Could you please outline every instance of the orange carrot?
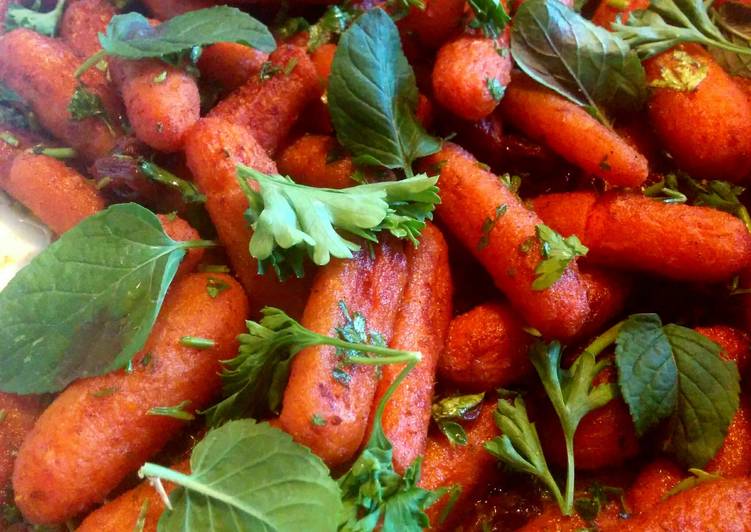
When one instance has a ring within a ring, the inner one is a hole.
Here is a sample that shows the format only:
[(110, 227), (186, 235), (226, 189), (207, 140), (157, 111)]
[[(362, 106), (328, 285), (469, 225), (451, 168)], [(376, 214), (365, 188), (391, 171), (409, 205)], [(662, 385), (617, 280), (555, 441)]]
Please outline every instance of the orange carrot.
[(321, 87), (314, 65), (304, 49), (289, 45), (283, 45), (270, 55), (271, 67), (278, 70), (265, 79), (255, 76), (224, 99), (209, 113), (210, 117), (223, 118), (231, 122), (248, 127), (258, 142), (268, 153), (273, 154), (285, 138), (300, 114), (307, 105), (321, 95)]
[(496, 303), (487, 303), (478, 306), (467, 312), (454, 318), (451, 322), (445, 347), (438, 361), (438, 369), (440, 377), (457, 385), (464, 391), (488, 391), (515, 383), (533, 371), (527, 355), (533, 337), (524, 330), (524, 325), (507, 305)]
[(11, 502), (8, 498), (11, 478), (17, 451), (32, 428), (43, 407), (43, 403), (38, 396), (22, 396), (0, 392), (0, 412), (2, 412), (2, 419), (0, 423), (0, 506)]
[[(24, 98), (30, 105), (43, 127), (66, 144), (76, 149), (88, 160), (106, 155), (114, 146), (115, 138), (101, 118), (92, 117), (77, 121), (72, 119), (68, 111), (68, 106), (78, 84), (74, 74), (81, 60), (60, 40), (48, 38), (28, 29), (17, 29), (0, 36), (0, 77), (6, 85)], [(108, 97), (102, 86), (91, 86), (87, 81), (91, 78), (83, 77), (87, 89), (101, 97), (106, 108)]]
[(639, 10), (643, 10), (649, 7), (649, 0), (628, 0), (626, 7), (621, 7), (618, 2), (614, 2), (611, 0), (601, 0), (592, 17), (592, 22), (609, 30), (613, 22), (620, 17), (621, 22), (625, 24), (628, 20), (630, 13)]
[(648, 106), (650, 121), (663, 145), (672, 155), (681, 168), (697, 177), (738, 181), (747, 177), (751, 171), (751, 106), (745, 93), (700, 45), (683, 45), (665, 52), (645, 62), (648, 83), (662, 78), (662, 70), (679, 67), (683, 61), (680, 54), (686, 54), (706, 70), (706, 76), (694, 90), (684, 91), (671, 88), (653, 88)]
[[(284, 396), (280, 419), (283, 429), (292, 435), (295, 440), (309, 447), (331, 467), (340, 466), (352, 459), (362, 443), (366, 432), (377, 384), (376, 374), (372, 366), (354, 365), (341, 368), (349, 374), (348, 384), (334, 378), (334, 369), (340, 366), (341, 359), (330, 346), (314, 346), (301, 351), (292, 362), (290, 377)], [(406, 261), (400, 246), (385, 242), (379, 245), (374, 259), (366, 252), (359, 252), (353, 260), (335, 260), (321, 269), (316, 277), (302, 320), (302, 325), (315, 332), (328, 335), (344, 321), (338, 303), (343, 301), (351, 312), (360, 311), (366, 319), (369, 328), (382, 334), (386, 342), (391, 340), (396, 312), (407, 277)], [(324, 426), (312, 423), (313, 415), (324, 419)]]
[(98, 38), (98, 33), (104, 33), (112, 17), (117, 14), (113, 4), (105, 0), (75, 0), (67, 5), (60, 24), (59, 37), (77, 54), (81, 57), (86, 58), (96, 53), (102, 48)]
[[(19, 451), (13, 478), (16, 504), (30, 522), (42, 524), (60, 523), (99, 503), (130, 473), (138, 468), (184, 426), (184, 422), (170, 417), (149, 414), (150, 408), (176, 405), (189, 400), (188, 412), (205, 407), (220, 389), (219, 361), (231, 358), (237, 351), (236, 336), (245, 330), (247, 299), (240, 285), (231, 277), (218, 274), (193, 274), (178, 280), (170, 289), (156, 323), (143, 349), (134, 359), (132, 373), (123, 370), (74, 382), (54, 400), (41, 416)], [(215, 346), (201, 351), (180, 343), (183, 336), (195, 336), (215, 340)], [(207, 293), (207, 284), (214, 277), (230, 287), (213, 298)]]
[(503, 117), (529, 137), (546, 145), (569, 162), (615, 186), (638, 187), (644, 183), (648, 175), (647, 160), (613, 131), (599, 122), (582, 108), (538, 84), (525, 75), (516, 75), (508, 87), (501, 104)]
[(400, 29), (415, 35), (420, 43), (431, 48), (437, 48), (460, 32), (465, 8), (465, 0), (426, 0), (424, 10), (413, 6), (406, 17), (399, 22)]
[(259, 145), (247, 129), (218, 118), (202, 118), (187, 135), (185, 150), (187, 162), (197, 185), (207, 197), (206, 208), (215, 226), (236, 274), (251, 297), (252, 316), (257, 317), (261, 308), (268, 305), (282, 308), (292, 316), (299, 317), (305, 304), (310, 275), (302, 279), (292, 278), (280, 283), (272, 270), (259, 276), (257, 261), (250, 256), (248, 245), (252, 232), (244, 216), (248, 202), (236, 179), (236, 165), (241, 163), (265, 173), (276, 173), (276, 166)]
[[(452, 283), (448, 260), (448, 249), (441, 233), (435, 226), (428, 224), (423, 231), (419, 247), (410, 246), (406, 249), (408, 277), (403, 297), (397, 313), (393, 338), (389, 345), (394, 349), (420, 351), (423, 358), (399, 386), (386, 404), (381, 420), (384, 432), (393, 447), (393, 461), (395, 470), (401, 474), (419, 457), (423, 455), (426, 446), (431, 410), (437, 360), (443, 345), (452, 312)], [(381, 378), (378, 383), (371, 418), (386, 391), (405, 366), (393, 364), (382, 367)]]
[(541, 331), (544, 335), (561, 339), (571, 338), (578, 333), (589, 313), (586, 288), (581, 280), (576, 264), (572, 262), (558, 281), (546, 290), (537, 291), (532, 289), (536, 269), (541, 260), (540, 242), (536, 235), (536, 226), (542, 222), (535, 213), (527, 209), (518, 197), (502, 184), (496, 176), (482, 168), (472, 156), (454, 144), (446, 143), (441, 151), (425, 160), (423, 169), (433, 173), (440, 167), (440, 185), (442, 202), (437, 209), (438, 218), (474, 255), (492, 276), (497, 287), (507, 295), (515, 309), (519, 311), (527, 323)]
[(748, 476), (751, 472), (751, 405), (747, 395), (742, 395), (740, 406), (736, 412), (728, 428), (728, 432), (722, 445), (715, 456), (705, 467), (706, 471), (718, 474), (726, 478)]
[(198, 64), (202, 77), (217, 84), (226, 91), (230, 91), (239, 87), (258, 74), (264, 62), (268, 61), (268, 54), (245, 45), (237, 43), (224, 42), (208, 46), (202, 51)]
[(639, 514), (648, 510), (659, 504), (670, 490), (684, 478), (688, 475), (683, 469), (673, 462), (665, 458), (658, 458), (643, 467), (627, 492), (626, 496), (629, 508), (633, 514)]
[(158, 60), (146, 60), (132, 61), (117, 59), (110, 59), (110, 72), (123, 97), (129, 121), (138, 139), (157, 150), (169, 152), (176, 151), (182, 148), (186, 134), (200, 117), (200, 96), (195, 79), (182, 69), (168, 65)]
[[(183, 241), (200, 240), (200, 234), (186, 221), (176, 216), (158, 215), (160, 221), (166, 234), (175, 241)], [(185, 274), (194, 272), (203, 257), (205, 250), (204, 248), (192, 248), (187, 251), (185, 256), (181, 262), (176, 276), (180, 276)]]
[(339, 189), (353, 186), (357, 184), (352, 178), (356, 170), (351, 158), (338, 143), (334, 137), (323, 135), (304, 135), (281, 152), (277, 163), (281, 174), (291, 176), (296, 182), (310, 186)]
[(582, 264), (580, 268), (580, 273), (587, 290), (587, 297), (591, 311), (586, 323), (580, 333), (580, 337), (593, 336), (602, 331), (605, 325), (619, 315), (625, 306), (626, 300), (631, 291), (632, 285), (631, 279), (622, 273)]

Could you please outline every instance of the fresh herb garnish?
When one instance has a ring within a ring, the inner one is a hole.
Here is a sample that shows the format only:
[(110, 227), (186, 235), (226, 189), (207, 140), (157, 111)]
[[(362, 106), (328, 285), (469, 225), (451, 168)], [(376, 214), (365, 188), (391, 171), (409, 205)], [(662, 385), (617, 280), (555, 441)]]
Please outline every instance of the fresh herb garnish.
[[(321, 460), (304, 447), (294, 442), (289, 435), (264, 423), (257, 423), (251, 419), (231, 422), (209, 431), (205, 438), (194, 447), (191, 456), (191, 474), (184, 474), (153, 463), (147, 463), (138, 471), (141, 477), (167, 480), (179, 486), (169, 495), (171, 510), (166, 510), (159, 519), (158, 529), (163, 532), (191, 532), (197, 530), (304, 530), (312, 532), (327, 532), (336, 529), (337, 519), (342, 510), (339, 489)], [(260, 461), (252, 457), (264, 457)]]
[(65, 0), (57, 0), (54, 8), (48, 12), (42, 12), (43, 6), (41, 0), (34, 0), (29, 7), (24, 7), (23, 5), (12, 3), (8, 6), (5, 18), (5, 31), (10, 31), (17, 28), (27, 28), (46, 36), (53, 37), (56, 35), (58, 26), (62, 17), (65, 4)]
[(144, 532), (150, 504), (150, 499), (144, 499), (139, 512), (136, 522), (134, 526), (133, 532)]
[(176, 242), (166, 235), (157, 217), (145, 208), (135, 204), (115, 205), (84, 220), (43, 251), (15, 276), (0, 294), (0, 342), (4, 347), (4, 359), (0, 372), (0, 391), (22, 394), (56, 392), (78, 378), (101, 374), (124, 366), (143, 345), (153, 325), (169, 285), (187, 248), (213, 246), (207, 241)]
[(493, 218), (486, 218), (484, 221), (481, 229), (482, 235), (477, 245), (477, 249), (481, 250), (487, 247), (490, 242), (490, 234), (495, 226), (502, 216), (506, 213), (508, 208), (507, 204), (502, 204), (496, 207)]
[(315, 426), (325, 426), (326, 424), (326, 420), (319, 414), (314, 414), (311, 418), (311, 424)]
[(645, 72), (638, 57), (621, 38), (587, 20), (557, 0), (528, 0), (520, 5), (514, 17), (511, 34), (511, 53), (518, 66), (533, 79), (587, 110), (601, 122), (608, 124), (607, 112), (630, 111), (640, 109), (646, 98)]
[(309, 52), (313, 52), (322, 45), (330, 42), (344, 32), (352, 21), (356, 13), (336, 5), (330, 5), (319, 20), (308, 28), (309, 35), (307, 48)]
[(214, 340), (205, 338), (189, 336), (184, 336), (180, 339), (180, 343), (184, 346), (202, 350), (205, 349), (209, 349), (215, 346), (217, 344)]
[(535, 271), (537, 276), (532, 285), (533, 290), (545, 290), (554, 284), (563, 274), (571, 262), (578, 256), (585, 256), (589, 249), (582, 244), (575, 234), (565, 238), (544, 224), (537, 224), (536, 229), (537, 237), (541, 244), (543, 260), (539, 264)]
[(449, 440), (452, 445), (466, 445), (467, 441), (467, 436), (462, 426), (456, 421), (461, 420), (472, 419), (476, 413), (479, 406), (484, 398), (484, 393), (453, 396), (444, 398), (436, 402), (432, 405), (431, 412), (433, 420), (437, 423), (438, 427)]
[[(304, 257), (309, 256), (317, 266), (327, 264), (331, 257), (351, 258), (353, 252), (360, 249), (359, 245), (341, 236), (339, 230), (377, 243), (377, 232), (387, 231), (398, 238), (408, 239), (416, 245), (417, 239), (439, 200), (435, 184), (438, 178), (421, 175), (399, 181), (366, 184), (338, 190), (304, 186), (295, 183), (288, 177), (264, 174), (239, 164), (237, 170), (240, 184), (250, 204), (246, 216), (254, 232), (249, 244), (250, 254), (257, 259), (262, 270), (271, 265), (282, 279), (291, 272), (302, 277)], [(260, 189), (256, 192), (250, 184), (252, 179)]]
[(176, 190), (181, 194), (182, 198), (185, 203), (204, 203), (206, 198), (193, 183), (180, 178), (176, 176), (172, 173), (154, 163), (143, 158), (139, 158), (138, 163), (138, 168), (145, 176), (154, 181)]
[(214, 299), (220, 295), (220, 294), (231, 287), (228, 284), (222, 280), (210, 276), (207, 280), (206, 289), (209, 296)]
[(691, 476), (681, 481), (669, 490), (662, 496), (662, 501), (681, 492), (692, 488), (700, 484), (711, 481), (714, 481), (722, 478), (720, 474), (710, 473), (698, 468), (689, 468), (688, 470)]
[(67, 109), (70, 116), (73, 120), (80, 121), (89, 118), (100, 118), (105, 124), (114, 136), (114, 130), (111, 124), (106, 110), (100, 97), (88, 89), (83, 85), (79, 85), (74, 92)]
[(586, 490), (588, 496), (575, 498), (574, 507), (577, 513), (582, 519), (588, 523), (594, 522), (605, 504), (611, 500), (615, 500), (619, 502), (624, 514), (629, 514), (630, 512), (626, 502), (625, 493), (622, 488), (603, 485), (597, 482), (593, 482)]
[(705, 62), (698, 60), (682, 50), (674, 50), (672, 53), (672, 58), (675, 64), (670, 66), (663, 66), (660, 70), (660, 76), (649, 83), (649, 86), (655, 88), (669, 88), (677, 91), (688, 92), (696, 90), (701, 83), (706, 77), (708, 73), (708, 66)]
[(101, 398), (110, 396), (114, 394), (118, 391), (118, 387), (106, 387), (90, 393), (90, 395), (97, 398)]
[(411, 164), (415, 159), (435, 153), (440, 149), (441, 141), (427, 134), (415, 116), (418, 94), (414, 73), (402, 51), (398, 30), (391, 18), (381, 8), (375, 8), (360, 16), (341, 37), (332, 65), (328, 88), (328, 102), (332, 121), (340, 143), (352, 153), (355, 163), (404, 170), (407, 176), (412, 176)]
[(494, 101), (498, 102), (502, 99), (505, 92), (505, 88), (500, 82), (497, 78), (492, 77), (491, 79), (490, 77), (486, 79), (486, 84), (489, 92)]
[[(240, 344), (238, 355), (231, 359), (223, 362), (224, 368), (222, 375), (224, 399), (204, 412), (210, 425), (215, 426), (229, 419), (234, 419), (247, 415), (256, 416), (278, 411), (287, 382), (291, 363), (296, 354), (307, 347), (318, 345), (334, 346), (342, 355), (347, 364), (379, 365), (409, 361), (420, 354), (391, 349), (382, 345), (353, 341), (342, 338), (342, 331), (353, 327), (366, 328), (365, 320), (360, 313), (354, 313), (360, 323), (352, 324), (353, 317), (348, 312), (344, 315), (344, 324), (337, 329), (337, 337), (331, 337), (312, 332), (279, 309), (267, 307), (262, 310), (263, 317), (260, 322), (247, 321), (248, 333), (238, 337)], [(356, 339), (371, 338), (372, 331)], [(378, 356), (365, 356), (366, 352)]]
[(469, 24), (471, 28), (481, 30), (486, 37), (493, 39), (497, 38), (501, 35), (511, 19), (503, 4), (500, 0), (469, 0), (468, 2), (472, 10), (474, 15)]
[(738, 45), (729, 40), (712, 21), (707, 10), (711, 2), (706, 4), (701, 0), (651, 0), (650, 5), (646, 10), (631, 13), (626, 24), (617, 21), (612, 24), (612, 30), (630, 46), (642, 59), (646, 59), (683, 43), (693, 42), (743, 55), (751, 55), (751, 48), (747, 45)]
[(735, 363), (722, 360), (718, 345), (695, 331), (673, 324), (663, 326), (658, 316), (653, 314), (636, 314), (625, 321), (617, 340), (616, 355), (621, 390), (637, 429), (640, 434), (667, 418), (669, 434), (667, 447), (682, 463), (691, 467), (702, 467), (712, 458), (723, 443), (729, 425), (739, 405), (739, 374)]
[(0, 134), (0, 141), (1, 141), (12, 147), (20, 147), (20, 141), (18, 138), (8, 131), (2, 131)]
[(195, 415), (185, 409), (190, 406), (191, 400), (185, 400), (174, 406), (169, 406), (153, 407), (147, 411), (148, 415), (170, 417), (181, 420), (188, 421), (195, 419)]

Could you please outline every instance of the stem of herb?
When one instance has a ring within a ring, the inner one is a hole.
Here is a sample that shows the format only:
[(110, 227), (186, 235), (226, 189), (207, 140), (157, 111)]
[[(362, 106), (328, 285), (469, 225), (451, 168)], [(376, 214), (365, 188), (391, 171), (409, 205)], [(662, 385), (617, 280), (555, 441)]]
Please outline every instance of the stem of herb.
[(419, 362), (423, 356), (420, 352), (406, 351), (399, 351), (383, 346), (360, 343), (351, 343), (337, 338), (325, 337), (322, 336), (323, 344), (332, 346), (347, 350), (353, 350), (381, 355), (383, 357), (374, 357), (352, 356), (347, 357), (347, 361), (355, 364), (374, 365), (379, 365), (406, 362)]
[(567, 470), (565, 499), (562, 506), (563, 514), (567, 516), (572, 514), (574, 496), (575, 472), (574, 444), (573, 439), (574, 434), (567, 433), (565, 436), (565, 440), (567, 456)]
[(140, 478), (150, 478), (166, 480), (190, 490), (207, 496), (212, 499), (221, 501), (231, 506), (233, 502), (232, 496), (226, 494), (212, 489), (205, 483), (195, 481), (192, 477), (157, 464), (146, 462), (140, 469), (138, 473)]
[(219, 245), (216, 241), (208, 240), (193, 240), (191, 241), (182, 241), (178, 242), (181, 247), (186, 249), (199, 248), (204, 248), (215, 247)]
[(614, 343), (624, 322), (622, 321), (616, 324), (596, 338), (593, 342), (583, 350), (589, 353), (596, 357), (604, 350)]
[(213, 340), (204, 338), (188, 336), (181, 337), (180, 343), (184, 346), (199, 349), (208, 349), (215, 346), (216, 342)]
[(87, 58), (77, 69), (74, 74), (75, 77), (78, 78), (88, 70), (105, 58), (107, 56), (107, 52), (102, 49)]
[(37, 145), (28, 150), (32, 153), (38, 155), (45, 155), (57, 159), (72, 159), (78, 156), (74, 148), (64, 147), (54, 148)]

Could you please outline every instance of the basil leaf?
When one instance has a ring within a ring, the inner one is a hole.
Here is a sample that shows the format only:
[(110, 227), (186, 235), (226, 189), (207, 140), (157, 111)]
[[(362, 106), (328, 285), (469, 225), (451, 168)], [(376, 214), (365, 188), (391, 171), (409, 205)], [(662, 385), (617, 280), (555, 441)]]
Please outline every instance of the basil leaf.
[(151, 26), (148, 19), (139, 13), (133, 12), (113, 17), (104, 33), (98, 36), (103, 49), (109, 55), (132, 59), (157, 58), (186, 51), (197, 46), (203, 46), (221, 42), (235, 42), (244, 44), (268, 53), (275, 49), (275, 40), (265, 25), (239, 9), (226, 6), (218, 6), (192, 11), (175, 17), (156, 26)]
[(191, 474), (187, 475), (150, 463), (145, 464), (138, 473), (142, 476), (162, 478), (179, 485), (170, 495), (172, 509), (163, 513), (158, 524), (158, 532), (192, 532), (197, 530), (234, 531), (276, 531), (297, 530), (329, 532), (336, 529), (337, 519), (342, 507), (338, 487), (323, 462), (306, 448), (294, 442), (288, 434), (267, 424), (248, 419), (230, 422), (217, 429), (209, 431), (205, 438), (193, 449), (191, 457)]
[(663, 330), (660, 318), (655, 314), (637, 314), (631, 316), (623, 323), (616, 341), (615, 359), (618, 369), (619, 386), (623, 397), (628, 406), (638, 434), (642, 434), (662, 420), (672, 414), (677, 403), (678, 385), (678, 371), (669, 340)]
[(670, 436), (668, 447), (682, 463), (690, 467), (702, 467), (714, 456), (723, 443), (730, 423), (739, 405), (740, 379), (736, 364), (720, 359), (720, 346), (698, 333), (681, 326), (671, 324), (664, 327), (665, 334), (670, 342), (678, 371), (678, 389), (677, 407), (670, 424)]
[(159, 221), (153, 213), (136, 204), (120, 204), (91, 216), (63, 235), (16, 275), (0, 294), (0, 343), (3, 347), (3, 362), (0, 366), (0, 391), (22, 394), (56, 392), (78, 378), (101, 374), (123, 366), (143, 346), (157, 316), (167, 289), (185, 253), (184, 249), (196, 243), (174, 241), (165, 234)]
[(398, 30), (389, 16), (380, 7), (364, 13), (341, 37), (332, 65), (328, 89), (328, 102), (332, 120), (340, 143), (353, 154), (356, 163), (404, 169), (408, 176), (412, 176), (411, 165), (414, 160), (437, 152), (440, 148), (440, 140), (427, 134), (415, 117), (418, 95), (414, 73), (402, 51)]
[(533, 79), (580, 106), (587, 108), (597, 119), (606, 122), (606, 112), (633, 111), (641, 108), (646, 98), (645, 72), (638, 57), (623, 40), (603, 28), (596, 26), (557, 0), (527, 0), (519, 8), (513, 20), (511, 35), (511, 53), (518, 66)]

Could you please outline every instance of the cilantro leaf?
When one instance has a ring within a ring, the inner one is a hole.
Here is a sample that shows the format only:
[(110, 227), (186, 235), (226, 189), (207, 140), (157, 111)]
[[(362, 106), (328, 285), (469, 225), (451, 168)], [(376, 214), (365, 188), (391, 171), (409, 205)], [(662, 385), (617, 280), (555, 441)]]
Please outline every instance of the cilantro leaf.
[[(339, 235), (340, 230), (376, 243), (379, 231), (387, 231), (398, 238), (405, 238), (417, 245), (417, 239), (439, 200), (435, 184), (438, 178), (421, 175), (399, 181), (367, 184), (338, 190), (304, 186), (294, 183), (290, 178), (278, 175), (266, 175), (240, 164), (237, 169), (240, 183), (249, 201), (246, 216), (254, 232), (249, 244), (250, 254), (259, 260), (259, 267), (273, 266), (282, 278), (287, 267), (301, 277), (303, 259), (307, 254), (317, 266), (327, 264), (332, 256), (347, 259), (361, 246)], [(250, 180), (254, 180), (260, 188), (257, 192), (250, 187)]]
[(340, 143), (352, 153), (356, 163), (403, 169), (408, 176), (412, 175), (411, 165), (414, 160), (437, 152), (440, 148), (440, 140), (427, 134), (415, 117), (418, 95), (414, 73), (402, 51), (398, 30), (391, 18), (381, 8), (375, 8), (360, 16), (341, 37), (332, 65), (328, 88), (328, 102), (333, 124)]
[(575, 234), (565, 238), (544, 224), (537, 224), (536, 229), (537, 238), (542, 245), (542, 251), (543, 259), (535, 270), (537, 276), (532, 285), (533, 290), (545, 290), (554, 284), (563, 274), (572, 260), (579, 256), (587, 255), (588, 248), (582, 244)]
[(589, 110), (602, 122), (607, 124), (606, 112), (633, 111), (641, 108), (646, 98), (645, 72), (638, 57), (621, 38), (587, 20), (557, 0), (528, 0), (521, 4), (514, 17), (511, 34), (511, 53), (518, 66), (530, 77), (576, 104)]
[(5, 31), (10, 31), (17, 28), (27, 28), (46, 36), (53, 37), (56, 35), (59, 24), (62, 17), (65, 4), (65, 0), (57, 0), (54, 8), (48, 12), (39, 11), (43, 8), (41, 0), (35, 0), (29, 8), (13, 3), (8, 6), (5, 18)]
[(318, 21), (308, 28), (309, 35), (307, 48), (309, 52), (313, 52), (322, 45), (330, 42), (336, 37), (342, 34), (348, 27), (357, 13), (337, 5), (330, 5)]
[[(333, 345), (343, 357), (343, 363), (350, 364), (356, 363), (373, 365), (403, 362), (416, 357), (415, 353), (391, 349), (382, 345), (374, 331), (368, 331), (364, 317), (358, 312), (351, 314), (342, 304), (343, 324), (336, 329), (337, 337), (324, 336), (308, 330), (281, 310), (269, 307), (262, 309), (263, 317), (260, 322), (247, 321), (248, 333), (238, 337), (240, 344), (238, 356), (223, 362), (224, 368), (222, 375), (224, 400), (204, 411), (209, 425), (216, 426), (229, 419), (234, 419), (247, 415), (255, 416), (278, 411), (289, 376), (290, 365), (296, 354), (307, 347), (318, 345)], [(363, 353), (373, 353), (380, 356), (366, 357)], [(351, 335), (353, 330), (357, 330), (356, 336)]]
[(500, 0), (469, 0), (469, 4), (473, 12), (474, 16), (468, 25), (472, 28), (481, 30), (486, 37), (495, 39), (500, 36), (511, 20), (511, 19), (503, 4)]
[(668, 448), (680, 462), (691, 467), (703, 467), (716, 453), (723, 443), (730, 423), (739, 405), (740, 379), (736, 364), (721, 359), (719, 346), (704, 336), (690, 329), (672, 324), (664, 326), (664, 332), (670, 342), (678, 371), (678, 394), (677, 407), (670, 421), (670, 432)]
[(616, 363), (618, 367), (618, 381), (623, 398), (628, 406), (638, 434), (641, 435), (660, 421), (672, 414), (677, 403), (678, 387), (678, 370), (674, 360), (671, 345), (664, 331), (659, 317), (655, 314), (637, 314), (629, 317), (622, 325), (616, 343)]
[(711, 21), (706, 7), (712, 3), (705, 4), (702, 0), (652, 0), (647, 10), (631, 13), (626, 24), (617, 21), (612, 24), (612, 30), (621, 38), (644, 60), (682, 43), (693, 42), (743, 55), (751, 55), (751, 46), (735, 44), (723, 35), (719, 28)]
[(3, 363), (0, 367), (0, 391), (22, 394), (56, 392), (78, 378), (105, 373), (124, 366), (143, 345), (152, 327), (179, 264), (187, 248), (213, 245), (205, 241), (177, 242), (168, 237), (154, 214), (137, 204), (119, 204), (93, 215), (62, 235), (18, 273), (0, 294), (0, 342), (4, 347)]
[(100, 34), (99, 38), (104, 54), (130, 59), (159, 58), (189, 51), (194, 48), (221, 42), (237, 42), (268, 53), (276, 48), (275, 40), (266, 26), (246, 13), (236, 8), (225, 6), (216, 6), (192, 11), (179, 15), (156, 26), (152, 26), (147, 18), (136, 12), (118, 15), (112, 18), (104, 34)]
[(196, 445), (191, 454), (191, 474), (185, 474), (151, 463), (146, 463), (139, 471), (139, 476), (167, 480), (179, 486), (170, 494), (171, 510), (165, 510), (157, 524), (160, 532), (191, 532), (197, 530), (229, 530), (240, 531), (263, 530), (304, 530), (314, 532), (327, 532), (335, 529), (337, 517), (342, 507), (337, 486), (323, 462), (306, 448), (294, 442), (288, 434), (265, 423), (256, 423), (253, 419), (230, 422), (217, 429), (210, 430), (204, 439)]

